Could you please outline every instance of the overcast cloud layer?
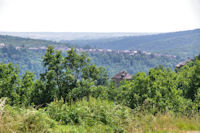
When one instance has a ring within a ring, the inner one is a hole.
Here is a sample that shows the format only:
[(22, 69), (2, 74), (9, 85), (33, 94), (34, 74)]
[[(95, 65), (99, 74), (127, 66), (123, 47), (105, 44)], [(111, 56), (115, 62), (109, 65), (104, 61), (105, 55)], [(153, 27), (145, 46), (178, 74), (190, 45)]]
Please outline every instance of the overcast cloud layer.
[(0, 0), (0, 31), (37, 32), (51, 31), (54, 32), (164, 32), (186, 30), (200, 28), (200, 0)]

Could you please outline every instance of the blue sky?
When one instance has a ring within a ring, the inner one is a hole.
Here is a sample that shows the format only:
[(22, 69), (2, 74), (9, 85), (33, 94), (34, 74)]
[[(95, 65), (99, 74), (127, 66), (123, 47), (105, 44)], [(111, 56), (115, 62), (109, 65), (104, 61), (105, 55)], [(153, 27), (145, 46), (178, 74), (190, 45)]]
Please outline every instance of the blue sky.
[(0, 0), (0, 31), (34, 32), (165, 32), (187, 30), (191, 29), (200, 28), (200, 0)]

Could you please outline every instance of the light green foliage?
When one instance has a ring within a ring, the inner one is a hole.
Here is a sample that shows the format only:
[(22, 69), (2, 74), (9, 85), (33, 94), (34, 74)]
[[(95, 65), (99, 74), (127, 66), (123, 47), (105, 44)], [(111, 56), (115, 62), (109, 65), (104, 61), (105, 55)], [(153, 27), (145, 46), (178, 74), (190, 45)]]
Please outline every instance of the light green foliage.
[(81, 126), (87, 128), (85, 129), (90, 131), (93, 127), (94, 128), (98, 131), (97, 127), (102, 127), (100, 131), (104, 131), (108, 130), (110, 132), (121, 132), (125, 131), (125, 127), (127, 126), (130, 115), (131, 117), (130, 111), (127, 107), (116, 105), (112, 102), (103, 100), (97, 100), (91, 97), (89, 101), (85, 100), (80, 101), (76, 102), (70, 106), (66, 104), (63, 103), (63, 101), (56, 101), (48, 105), (47, 109), (47, 113), (50, 117), (51, 118), (59, 122), (64, 125), (77, 125), (77, 127)]
[(110, 101), (91, 98), (89, 101), (85, 100), (78, 101), (72, 104), (71, 106), (63, 103), (63, 100), (59, 101), (55, 101), (49, 104), (46, 108), (37, 110), (31, 107), (27, 108), (12, 107), (4, 104), (4, 100), (0, 100), (0, 107), (1, 111), (0, 122), (0, 133), (11, 133), (16, 132), (25, 133), (29, 132), (36, 133), (51, 133), (70, 132), (87, 133), (94, 132), (99, 133), (106, 132), (117, 133), (128, 132), (132, 133), (159, 132), (172, 132), (179, 133), (189, 131), (200, 131), (200, 119), (199, 115), (195, 115), (191, 117), (189, 117), (168, 112), (164, 114), (158, 113), (155, 115), (137, 110), (133, 110), (127, 107), (115, 104)]
[(55, 127), (56, 123), (54, 120), (50, 119), (46, 113), (42, 111), (31, 108), (29, 109), (19, 108), (17, 107), (5, 106), (4, 111), (1, 118), (0, 119), (0, 132), (3, 133), (11, 133), (16, 132), (25, 133), (29, 132), (36, 133), (46, 133), (52, 131), (51, 129)]
[(200, 119), (199, 115), (196, 115), (192, 117), (188, 117), (183, 115), (179, 116), (176, 115), (176, 114), (168, 112), (164, 114), (159, 113), (155, 115), (154, 115), (147, 113), (142, 113), (140, 112), (135, 115), (134, 119), (131, 123), (128, 129), (128, 132), (133, 133), (195, 133), (200, 131)]
[(177, 88), (178, 83), (177, 80), (177, 76), (175, 72), (173, 72), (169, 69), (160, 68), (160, 69), (154, 68), (156, 69), (150, 69), (148, 76), (144, 73), (139, 73), (135, 75), (132, 81), (126, 82), (120, 86), (118, 96), (118, 101), (123, 103), (123, 104), (127, 105), (132, 108), (135, 108), (140, 107), (143, 109), (147, 109), (155, 113), (156, 111), (160, 111), (162, 112), (168, 110), (178, 111), (178, 112), (182, 110), (183, 100), (181, 96), (182, 92), (181, 90)]

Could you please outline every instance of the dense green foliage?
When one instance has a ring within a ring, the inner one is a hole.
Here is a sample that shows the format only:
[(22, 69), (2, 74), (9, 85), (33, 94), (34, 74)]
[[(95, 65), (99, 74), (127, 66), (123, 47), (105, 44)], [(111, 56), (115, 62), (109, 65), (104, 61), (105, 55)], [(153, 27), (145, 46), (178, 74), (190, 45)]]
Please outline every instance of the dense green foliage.
[[(33, 102), (37, 104), (45, 104), (50, 102), (54, 100), (55, 99), (59, 99), (63, 98), (66, 102), (66, 98), (69, 93), (75, 88), (82, 87), (85, 82), (86, 81), (87, 81), (86, 86), (87, 86), (89, 82), (91, 83), (99, 80), (100, 78), (99, 73), (101, 73), (100, 69), (98, 68), (94, 65), (90, 64), (90, 60), (88, 59), (84, 53), (80, 54), (80, 55), (76, 53), (73, 49), (67, 52), (67, 56), (63, 57), (60, 51), (54, 51), (53, 47), (49, 47), (43, 58), (43, 64), (45, 68), (45, 72), (40, 75), (40, 80), (37, 80), (36, 83), (37, 85), (34, 92), (35, 97)], [(37, 99), (37, 97), (41, 97), (41, 99)]]
[[(199, 118), (200, 92), (200, 64), (199, 57), (182, 67), (175, 72), (168, 68), (167, 69), (162, 66), (151, 68), (148, 73), (140, 72), (134, 75), (130, 81), (122, 80), (117, 88), (115, 82), (108, 80), (108, 76), (106, 72), (102, 67), (98, 67), (90, 62), (90, 59), (83, 53), (77, 53), (73, 50), (67, 51), (66, 55), (62, 55), (61, 52), (55, 50), (50, 46), (42, 58), (43, 65), (45, 70), (40, 75), (40, 76), (36, 81), (34, 74), (30, 72), (25, 72), (22, 77), (19, 74), (19, 68), (10, 63), (0, 65), (0, 126), (3, 127), (10, 126), (5, 124), (8, 122), (14, 123), (15, 119), (20, 116), (22, 117), (19, 126), (13, 126), (12, 130), (20, 132), (37, 132), (40, 130), (43, 132), (65, 132), (69, 131), (80, 132), (128, 132), (130, 124), (140, 117), (138, 112), (149, 114), (153, 117), (160, 113), (164, 115), (170, 112), (175, 115), (180, 116), (194, 117)], [(7, 100), (6, 111), (4, 112), (5, 97)], [(2, 132), (6, 132), (6, 128), (1, 128)], [(26, 108), (20, 113), (20, 108)], [(196, 125), (196, 129), (200, 129), (199, 125)], [(147, 130), (152, 131), (152, 126)], [(34, 127), (39, 123), (40, 127)]]
[(127, 37), (115, 38), (91, 40), (81, 40), (67, 41), (65, 42), (76, 44), (82, 46), (88, 45), (92, 47), (94, 47), (106, 49), (119, 49), (123, 50), (126, 49), (139, 50), (143, 50), (151, 52), (156, 52), (160, 53), (165, 54), (177, 55), (181, 57), (193, 57), (198, 54), (199, 54), (200, 48), (200, 30), (198, 29), (196, 30), (186, 31), (167, 33), (150, 35), (140, 36), (133, 36)]

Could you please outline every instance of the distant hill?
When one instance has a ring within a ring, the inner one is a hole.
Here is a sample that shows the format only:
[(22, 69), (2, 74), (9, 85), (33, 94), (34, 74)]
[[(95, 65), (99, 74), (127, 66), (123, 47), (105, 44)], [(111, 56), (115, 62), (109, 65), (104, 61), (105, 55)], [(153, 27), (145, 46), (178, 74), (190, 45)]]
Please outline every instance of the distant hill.
[(106, 49), (119, 49), (121, 50), (126, 49), (139, 50), (143, 50), (151, 52), (155, 52), (165, 54), (178, 55), (184, 58), (187, 57), (193, 57), (199, 54), (200, 50), (200, 29), (186, 31), (167, 33), (153, 35), (135, 36), (124, 37), (114, 38), (101, 39), (91, 40), (82, 40), (66, 41), (62, 41), (66, 43), (66, 42), (76, 44), (82, 46), (88, 45), (88, 46)]
[(59, 46), (57, 45), (61, 46), (63, 45), (64, 46), (68, 46), (68, 44), (55, 42), (54, 41), (50, 41), (37, 39), (24, 38), (11, 36), (5, 35), (0, 35), (0, 43), (4, 43), (6, 45), (11, 45), (15, 47), (17, 46), (26, 48), (29, 47), (39, 47), (46, 46), (46, 47), (50, 45)]
[(0, 35), (7, 35), (20, 37), (36, 39), (50, 40), (53, 41), (70, 40), (80, 40), (97, 39), (104, 38), (104, 39), (108, 38), (112, 38), (126, 36), (133, 36), (148, 35), (153, 33), (143, 33), (125, 32), (107, 32), (109, 33), (100, 32), (96, 33), (98, 32), (0, 32)]
[[(15, 64), (18, 64), (23, 71), (22, 74), (25, 70), (34, 71), (38, 75), (43, 69), (41, 61), (41, 56), (44, 55), (45, 50), (30, 50), (27, 48), (34, 47), (47, 47), (48, 45), (59, 46), (63, 46), (68, 47), (70, 43), (78, 44), (82, 47), (88, 44), (93, 47), (98, 47), (106, 49), (129, 49), (150, 51), (152, 54), (143, 54), (142, 52), (135, 55), (131, 55), (123, 53), (111, 52), (88, 52), (87, 55), (91, 58), (93, 63), (97, 64), (99, 66), (104, 66), (108, 70), (110, 77), (120, 71), (125, 70), (132, 74), (142, 71), (147, 72), (151, 67), (155, 67), (159, 65), (163, 65), (165, 67), (169, 67), (173, 69), (177, 63), (184, 60), (186, 56), (198, 55), (200, 52), (200, 30), (192, 30), (194, 31), (189, 31), (172, 33), (164, 34), (133, 37), (124, 37), (101, 39), (91, 40), (87, 40), (67, 41), (58, 43), (58, 42), (43, 40), (15, 37), (12, 36), (0, 35), (0, 61), (5, 63), (12, 62)], [(158, 56), (154, 55), (153, 52), (159, 52), (163, 55), (165, 54), (167, 56)], [(179, 56), (173, 57), (166, 54), (177, 55), (182, 55), (183, 59)], [(1, 47), (5, 43), (7, 47)], [(16, 47), (23, 47), (20, 49), (16, 49)]]
[[(51, 41), (41, 40), (32, 39), (16, 37), (0, 35), (0, 62), (9, 63), (7, 62), (12, 62), (16, 65), (17, 63), (21, 69), (21, 74), (28, 70), (36, 73), (37, 77), (44, 69), (42, 65), (41, 58), (44, 54), (45, 50), (31, 50), (28, 48), (33, 47), (47, 47), (48, 45), (52, 45), (56, 47), (59, 46), (67, 46), (70, 44), (64, 43), (59, 43)], [(115, 51), (116, 52), (87, 52), (88, 58), (89, 56), (92, 60), (91, 61), (99, 66), (101, 66), (105, 67), (108, 71), (110, 76), (114, 75), (120, 71), (125, 70), (132, 74), (142, 71), (147, 72), (151, 67), (155, 67), (159, 65), (163, 65), (165, 67), (169, 67), (173, 69), (177, 63), (181, 61), (181, 59), (177, 57), (160, 56), (156, 56), (153, 54), (145, 54), (141, 52), (138, 51), (138, 53), (134, 55), (126, 54), (128, 53), (119, 52), (119, 53)], [(17, 47), (22, 47), (18, 50)], [(116, 40), (120, 38), (115, 38)]]

